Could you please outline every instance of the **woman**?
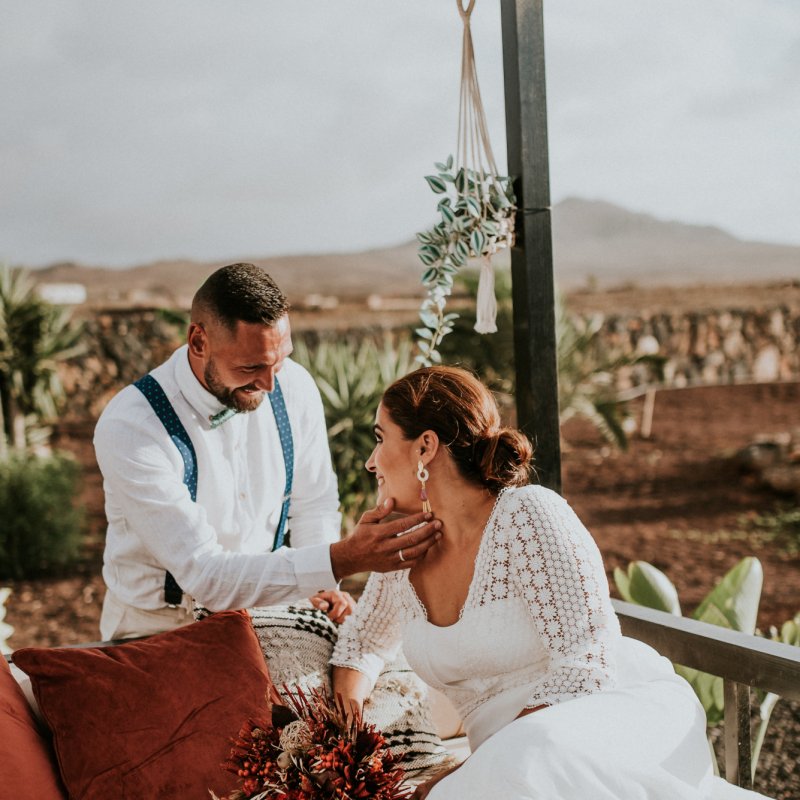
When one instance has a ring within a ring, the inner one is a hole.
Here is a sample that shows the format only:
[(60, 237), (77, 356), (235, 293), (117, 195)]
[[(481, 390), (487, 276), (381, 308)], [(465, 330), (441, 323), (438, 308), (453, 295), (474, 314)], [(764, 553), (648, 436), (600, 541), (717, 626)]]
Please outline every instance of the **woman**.
[[(368, 696), (382, 665), (403, 645), (408, 662), (427, 683), (448, 695), (460, 712), (473, 754), (463, 764), (417, 787), (414, 798), (433, 800), (568, 798), (576, 800), (699, 800), (716, 796), (757, 797), (712, 777), (703, 711), (690, 688), (655, 651), (638, 642), (623, 638), (610, 600), (602, 559), (591, 537), (561, 496), (542, 487), (528, 485), (531, 445), (519, 431), (502, 427), (492, 394), (469, 373), (456, 368), (434, 367), (415, 371), (394, 383), (385, 393), (376, 415), (376, 446), (365, 467), (377, 477), (380, 503), (393, 498), (397, 510), (407, 514), (431, 508), (442, 523), (442, 538), (411, 570), (372, 575), (354, 614), (344, 623), (332, 658), (334, 690), (359, 707)], [(398, 566), (405, 558), (399, 541)]]

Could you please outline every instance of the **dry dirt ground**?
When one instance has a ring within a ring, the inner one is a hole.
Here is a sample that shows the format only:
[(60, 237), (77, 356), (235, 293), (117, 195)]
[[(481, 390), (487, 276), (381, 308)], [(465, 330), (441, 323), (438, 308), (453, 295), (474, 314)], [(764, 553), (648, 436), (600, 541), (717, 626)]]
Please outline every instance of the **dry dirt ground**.
[[(762, 631), (782, 623), (800, 610), (800, 542), (772, 538), (747, 531), (744, 519), (774, 509), (777, 503), (796, 502), (776, 496), (739, 468), (733, 455), (757, 437), (800, 428), (800, 383), (707, 387), (658, 392), (650, 439), (633, 436), (628, 451), (613, 450), (584, 422), (572, 421), (563, 430), (563, 491), (598, 542), (611, 577), (613, 568), (637, 559), (647, 560), (667, 573), (677, 586), (685, 614), (689, 613), (727, 570), (744, 556), (757, 555), (764, 568), (764, 584), (759, 621)], [(16, 629), (9, 643), (13, 647), (89, 642), (99, 638), (97, 626), (104, 589), (99, 573), (102, 544), (103, 516), (101, 484), (91, 449), (91, 423), (61, 427), (58, 445), (74, 452), (86, 468), (83, 500), (87, 507), (90, 532), (84, 562), (72, 575), (44, 580), (12, 582), (6, 621)], [(778, 798), (800, 798), (800, 778), (794, 776), (800, 726), (797, 707), (779, 705), (774, 733), (765, 746), (763, 789)], [(633, 417), (641, 415), (641, 399), (630, 404)]]

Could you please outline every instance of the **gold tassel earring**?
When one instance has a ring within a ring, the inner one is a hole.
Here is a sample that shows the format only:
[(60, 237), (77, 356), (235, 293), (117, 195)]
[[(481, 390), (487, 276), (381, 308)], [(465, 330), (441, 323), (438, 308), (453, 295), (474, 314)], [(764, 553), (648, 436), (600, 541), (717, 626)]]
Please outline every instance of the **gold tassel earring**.
[(420, 497), (422, 504), (422, 512), (433, 512), (427, 495), (426, 484), (429, 478), (429, 473), (421, 460), (418, 461), (417, 478), (421, 484)]

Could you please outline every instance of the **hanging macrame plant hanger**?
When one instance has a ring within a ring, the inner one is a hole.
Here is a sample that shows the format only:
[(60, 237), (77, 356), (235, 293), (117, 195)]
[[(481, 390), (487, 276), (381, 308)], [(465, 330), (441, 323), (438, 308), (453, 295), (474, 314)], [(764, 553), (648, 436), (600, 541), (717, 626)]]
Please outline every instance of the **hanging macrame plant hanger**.
[[(457, 0), (458, 9), (463, 22), (463, 32), (461, 78), (456, 163), (456, 171), (463, 167), (466, 174), (470, 169), (494, 182), (502, 192), (502, 188), (497, 180), (498, 172), (492, 149), (478, 79), (470, 21), (476, 0), (470, 0), (465, 9), (461, 0)], [(496, 321), (497, 307), (494, 285), (494, 267), (491, 256), (500, 248), (495, 247), (494, 252), (480, 252), (480, 272), (477, 296), (475, 330), (481, 334), (497, 332)], [(472, 188), (468, 183), (467, 194), (473, 194), (479, 202), (481, 185), (477, 184)], [(508, 234), (508, 222), (503, 233)]]
[(477, 74), (470, 21), (476, 0), (456, 0), (463, 27), (460, 90), (456, 158), (450, 156), (445, 163), (436, 163), (438, 174), (425, 176), (435, 194), (444, 194), (437, 207), (442, 218), (430, 230), (416, 234), (420, 243), (419, 256), (426, 268), (421, 280), (429, 292), (419, 312), (424, 327), (416, 330), (420, 351), (417, 361), (426, 365), (442, 361), (437, 349), (443, 337), (452, 330), (452, 322), (458, 315), (453, 313), (445, 314), (446, 299), (452, 293), (453, 277), (469, 258), (480, 259), (475, 330), (481, 333), (495, 333), (497, 307), (494, 290), (494, 269), (492, 258), (498, 251), (512, 245), (515, 207), (510, 178), (499, 176), (492, 149)]

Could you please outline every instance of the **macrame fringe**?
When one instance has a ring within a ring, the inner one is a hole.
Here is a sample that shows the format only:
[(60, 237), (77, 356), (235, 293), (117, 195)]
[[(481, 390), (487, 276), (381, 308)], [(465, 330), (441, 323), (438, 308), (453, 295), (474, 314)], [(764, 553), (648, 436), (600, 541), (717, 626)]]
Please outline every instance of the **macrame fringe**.
[(497, 332), (496, 320), (497, 312), (497, 305), (495, 293), (494, 267), (490, 258), (483, 256), (481, 262), (479, 281), (476, 304), (476, 322), (473, 330), (481, 334), (493, 333)]
[[(470, 18), (476, 0), (468, 0), (466, 7), (463, 0), (456, 0), (458, 9), (463, 22), (462, 61), (456, 165), (465, 169), (471, 168), (483, 175), (491, 175), (495, 181), (498, 174), (492, 150), (478, 81), (473, 42), (470, 25)], [(494, 270), (490, 256), (483, 254), (481, 260), (480, 274), (476, 306), (476, 323), (473, 330), (481, 334), (497, 332), (496, 320), (497, 308), (494, 286)], [(476, 187), (475, 198), (480, 204), (482, 199)]]

